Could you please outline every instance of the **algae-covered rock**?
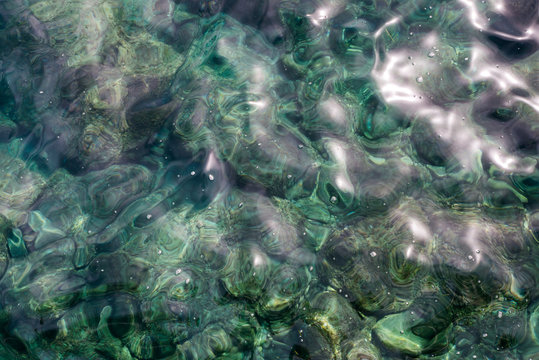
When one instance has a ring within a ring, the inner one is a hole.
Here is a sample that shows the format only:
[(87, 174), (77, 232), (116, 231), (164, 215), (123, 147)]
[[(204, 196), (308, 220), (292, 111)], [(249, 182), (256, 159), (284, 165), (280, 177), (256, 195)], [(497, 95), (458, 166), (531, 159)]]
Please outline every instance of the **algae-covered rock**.
[[(435, 313), (419, 313), (417, 309), (390, 315), (383, 318), (376, 323), (373, 328), (374, 334), (379, 338), (382, 343), (389, 348), (411, 356), (418, 356), (425, 353), (439, 352), (447, 346), (450, 339), (451, 327), (447, 320), (444, 321), (442, 313), (440, 319), (430, 318), (431, 316), (435, 317), (439, 315)], [(434, 312), (441, 311), (445, 309), (437, 309), (435, 305)]]

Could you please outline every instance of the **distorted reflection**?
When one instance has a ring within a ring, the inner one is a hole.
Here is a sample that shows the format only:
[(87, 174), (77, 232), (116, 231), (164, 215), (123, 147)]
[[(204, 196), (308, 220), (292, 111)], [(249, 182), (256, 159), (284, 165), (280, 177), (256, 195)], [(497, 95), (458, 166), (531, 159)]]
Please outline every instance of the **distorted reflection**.
[(0, 359), (192, 360), (536, 359), (539, 346), (539, 61), (539, 2), (510, 0), (247, 0), (31, 0), (0, 0)]

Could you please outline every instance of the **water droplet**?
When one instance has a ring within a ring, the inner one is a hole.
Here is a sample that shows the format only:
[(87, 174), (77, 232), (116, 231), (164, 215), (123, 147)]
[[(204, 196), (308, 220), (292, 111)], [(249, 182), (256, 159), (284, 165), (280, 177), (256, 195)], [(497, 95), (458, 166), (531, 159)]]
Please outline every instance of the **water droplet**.
[(175, 275), (178, 275), (183, 271), (180, 269), (181, 268), (177, 269), (175, 273), (177, 274)]
[(422, 83), (423, 82), (423, 78), (424, 77), (420, 76), (416, 78), (416, 80), (418, 83)]
[(158, 250), (158, 254), (161, 255), (162, 254), (162, 250)]
[(481, 250), (477, 249), (474, 251), (479, 254), (481, 252), (479, 251)]
[(190, 174), (192, 176), (196, 175), (195, 174), (195, 171), (191, 171)]
[(45, 92), (41, 90), (40, 89), (39, 94), (43, 94)]
[(503, 314), (502, 311), (498, 311), (497, 316), (499, 317), (497, 318), (502, 318)]
[(238, 206), (240, 208), (242, 208), (244, 204), (242, 203), (244, 202), (240, 202)]
[(483, 333), (482, 335), (483, 337), (487, 337), (489, 335), (487, 333)]
[(213, 181), (214, 180), (214, 176), (211, 174), (210, 173), (208, 177), (210, 181)]
[(377, 255), (378, 254), (374, 251), (371, 251), (370, 254), (371, 257), (376, 257)]
[(332, 203), (336, 203), (337, 202), (337, 198), (335, 196), (331, 196), (330, 200)]
[(435, 53), (433, 52), (429, 52), (428, 54), (428, 58), (429, 57), (431, 58), (435, 56)]
[(148, 220), (152, 218), (152, 215), (151, 214), (147, 214), (146, 218), (148, 219)]
[(303, 144), (299, 144), (298, 147), (300, 149), (301, 149), (305, 146)]

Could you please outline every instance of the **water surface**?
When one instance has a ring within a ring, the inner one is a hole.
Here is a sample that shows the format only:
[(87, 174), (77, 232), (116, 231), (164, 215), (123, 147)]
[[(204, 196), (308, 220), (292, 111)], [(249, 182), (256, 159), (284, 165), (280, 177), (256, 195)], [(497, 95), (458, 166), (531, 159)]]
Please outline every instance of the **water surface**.
[(436, 1), (384, 0), (0, 0), (0, 359), (257, 359), (351, 360), (370, 359), (539, 359), (539, 54), (538, 2), (534, 0), (458, 0)]

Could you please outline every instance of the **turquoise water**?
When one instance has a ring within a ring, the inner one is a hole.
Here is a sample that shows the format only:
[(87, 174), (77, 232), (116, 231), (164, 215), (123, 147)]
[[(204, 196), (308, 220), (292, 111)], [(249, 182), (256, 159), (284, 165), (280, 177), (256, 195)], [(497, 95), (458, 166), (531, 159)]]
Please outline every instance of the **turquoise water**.
[(0, 359), (252, 359), (357, 360), (370, 359), (539, 359), (539, 118), (538, 3), (533, 0), (449, 0), (445, 1), (341, 0), (0, 0)]

